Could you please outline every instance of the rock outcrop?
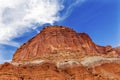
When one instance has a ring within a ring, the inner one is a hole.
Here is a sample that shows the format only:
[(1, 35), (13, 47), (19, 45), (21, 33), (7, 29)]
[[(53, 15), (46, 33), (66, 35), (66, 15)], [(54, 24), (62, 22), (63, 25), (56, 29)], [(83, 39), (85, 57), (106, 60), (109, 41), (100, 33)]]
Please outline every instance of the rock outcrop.
[(120, 64), (120, 49), (119, 47), (115, 48), (113, 48), (110, 46), (102, 46), (95, 44), (89, 36), (85, 33), (78, 33), (74, 31), (74, 30), (67, 27), (59, 26), (52, 26), (50, 27), (45, 27), (41, 32), (31, 39), (26, 43), (25, 43), (19, 48), (17, 50), (13, 56), (12, 62), (6, 63), (0, 65), (0, 80), (120, 80), (120, 68), (119, 70)]
[(114, 49), (118, 54), (120, 57), (120, 45), (119, 47), (115, 47)]
[[(108, 54), (107, 53), (112, 51), (112, 47), (111, 46), (107, 46), (105, 47), (96, 45), (89, 36), (85, 33), (78, 33), (71, 29), (66, 27), (60, 26), (53, 26), (51, 27), (46, 27), (36, 36), (31, 39), (26, 43), (23, 44), (16, 52), (13, 57), (12, 61), (16, 62), (23, 61), (30, 61), (36, 59), (43, 59), (44, 56), (46, 56), (48, 61), (49, 60), (54, 56), (50, 57), (48, 56), (52, 55), (56, 55), (61, 59), (65, 58), (67, 54), (67, 53), (71, 54), (75, 53), (74, 54), (77, 58), (79, 54), (79, 57), (81, 57), (89, 55)], [(62, 58), (60, 58), (60, 57), (62, 53)], [(47, 59), (45, 58), (44, 58), (45, 60)], [(116, 52), (115, 54), (117, 55)], [(65, 57), (63, 57), (64, 55)], [(68, 55), (67, 57), (69, 57)]]
[(83, 33), (77, 33), (73, 30), (69, 28), (60, 26), (53, 26), (51, 27), (46, 27), (35, 37), (34, 37), (31, 39), (26, 43), (21, 46), (16, 52), (13, 57), (13, 61), (22, 61), (36, 59), (42, 56), (43, 55), (55, 54), (59, 55), (61, 53), (80, 53), (81, 55), (86, 52), (89, 53), (97, 53), (96, 48), (95, 50), (95, 45), (87, 34)]
[(70, 64), (64, 65), (63, 67), (59, 67), (55, 64), (50, 62), (48, 63), (49, 62), (44, 62), (40, 64), (28, 64), (16, 66), (14, 64), (8, 63), (3, 64), (0, 69), (0, 79), (3, 80), (120, 80), (120, 63), (114, 62), (105, 62), (100, 65), (94, 65), (87, 67), (84, 66), (80, 64), (76, 66), (75, 63), (71, 66)]

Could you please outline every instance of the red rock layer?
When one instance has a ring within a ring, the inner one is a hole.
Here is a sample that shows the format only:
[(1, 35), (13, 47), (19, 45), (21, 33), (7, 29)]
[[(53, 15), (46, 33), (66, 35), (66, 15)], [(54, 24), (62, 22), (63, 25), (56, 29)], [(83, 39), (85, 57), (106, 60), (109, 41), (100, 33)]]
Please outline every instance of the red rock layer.
[(7, 63), (5, 63), (5, 65), (4, 63), (0, 69), (0, 80), (120, 80), (120, 64), (116, 63), (105, 63), (101, 65), (94, 67), (92, 67), (86, 68), (81, 65), (79, 66), (75, 66), (71, 67), (69, 66), (61, 68), (56, 67), (56, 65), (52, 63), (45, 63), (34, 65), (29, 65), (15, 66), (11, 64)]
[(113, 49), (118, 53), (119, 57), (120, 55), (120, 46), (119, 46)]
[[(79, 79), (87, 80), (91, 80), (93, 78), (92, 75), (87, 72), (84, 67), (81, 66), (72, 68), (63, 68), (61, 69), (57, 68), (55, 64), (49, 63), (45, 63), (38, 65), (28, 65), (22, 66), (16, 67), (18, 66), (13, 66), (12, 64), (6, 63), (0, 68), (0, 79), (3, 80), (81, 80)], [(79, 73), (81, 74), (78, 74)]]
[(93, 67), (88, 69), (90, 73), (91, 72), (96, 78), (98, 78), (102, 80), (120, 80), (120, 64), (116, 63), (105, 63), (99, 66)]

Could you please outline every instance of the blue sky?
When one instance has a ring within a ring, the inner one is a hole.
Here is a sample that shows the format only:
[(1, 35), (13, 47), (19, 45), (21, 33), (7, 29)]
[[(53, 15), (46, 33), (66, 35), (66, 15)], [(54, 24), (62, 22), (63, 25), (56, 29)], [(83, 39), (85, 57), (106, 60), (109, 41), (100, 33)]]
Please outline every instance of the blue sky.
[[(67, 26), (74, 29), (75, 31), (80, 32), (84, 32), (90, 35), (90, 36), (95, 43), (101, 45), (105, 46), (108, 45), (112, 45), (113, 47), (118, 46), (120, 45), (120, 1), (118, 0), (71, 0), (31, 0), (31, 4), (27, 4), (29, 0), (21, 0), (21, 2), (18, 1), (20, 0), (16, 0), (16, 2), (10, 2), (10, 4), (6, 5), (2, 5), (5, 3), (10, 0), (1, 0), (0, 5), (0, 34), (2, 34), (0, 38), (0, 63), (3, 63), (4, 61), (8, 61), (12, 59), (12, 57), (18, 46), (24, 43), (31, 38), (37, 34), (44, 26), (49, 25), (60, 25)], [(24, 6), (22, 10), (19, 6), (16, 6), (16, 4), (21, 6), (22, 5), (28, 5), (29, 7)], [(49, 6), (44, 6), (47, 4)], [(25, 12), (28, 11), (29, 13)], [(41, 9), (42, 11), (42, 12), (40, 11)], [(37, 1), (39, 2), (34, 2)], [(36, 12), (37, 10), (37, 14)], [(49, 15), (48, 13), (49, 11)]]

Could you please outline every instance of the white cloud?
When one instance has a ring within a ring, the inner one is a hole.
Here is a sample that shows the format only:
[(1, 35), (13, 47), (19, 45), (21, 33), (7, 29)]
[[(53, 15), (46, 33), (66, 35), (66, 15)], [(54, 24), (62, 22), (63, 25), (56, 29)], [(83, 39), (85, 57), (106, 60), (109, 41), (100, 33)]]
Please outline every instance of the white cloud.
[(69, 0), (69, 3), (67, 0), (63, 0), (62, 4), (63, 2), (63, 4), (67, 3), (68, 5), (69, 6), (65, 6), (66, 10), (62, 18), (61, 19), (63, 20), (69, 16), (73, 10), (73, 8), (79, 4), (84, 2), (85, 1), (87, 0)]
[[(65, 19), (70, 13), (75, 5), (79, 3), (80, 1), (84, 1), (82, 0), (51, 0), (11, 0), (0, 0), (0, 44), (5, 44), (14, 46), (18, 46), (19, 44), (15, 42), (12, 41), (13, 39), (21, 36), (26, 32), (27, 32), (31, 29), (35, 30), (38, 26), (33, 25), (37, 23), (41, 25), (48, 23), (52, 24), (57, 21), (60, 21), (61, 19)], [(65, 16), (64, 14), (62, 18), (60, 15), (60, 11), (64, 10), (66, 6), (63, 4), (68, 1), (72, 1), (65, 11)]]

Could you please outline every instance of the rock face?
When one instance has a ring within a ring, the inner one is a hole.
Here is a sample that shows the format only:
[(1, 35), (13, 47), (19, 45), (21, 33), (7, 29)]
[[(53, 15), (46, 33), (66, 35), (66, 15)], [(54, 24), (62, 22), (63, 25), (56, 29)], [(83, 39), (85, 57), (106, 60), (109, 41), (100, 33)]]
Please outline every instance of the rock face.
[[(110, 46), (105, 47), (99, 46), (92, 42), (91, 38), (85, 33), (77, 33), (73, 30), (69, 28), (61, 26), (53, 26), (51, 27), (46, 27), (36, 36), (31, 39), (26, 43), (21, 46), (16, 52), (13, 57), (12, 61), (16, 62), (21, 61), (30, 61), (36, 59), (43, 59), (43, 57), (48, 55), (49, 57), (52, 54), (56, 54), (60, 56), (60, 53), (64, 53), (62, 54), (64, 55), (68, 53), (72, 53), (76, 54), (78, 53), (80, 57), (85, 55), (85, 57), (87, 52), (87, 55), (97, 55), (98, 53), (100, 54), (104, 54), (112, 49)], [(50, 59), (48, 58), (47, 58), (48, 60)], [(63, 60), (63, 55), (62, 58)], [(77, 54), (76, 56), (78, 56)]]
[(74, 30), (67, 27), (59, 26), (52, 26), (50, 27), (46, 27), (37, 35), (31, 39), (26, 43), (25, 43), (19, 48), (17, 50), (13, 56), (12, 62), (8, 63), (1, 64), (0, 67), (0, 80), (120, 80), (120, 60), (119, 56), (120, 49), (119, 47), (115, 48), (113, 48), (110, 46), (104, 46), (96, 45), (89, 36), (85, 33), (78, 33), (74, 31)]
[(82, 54), (83, 53), (87, 52), (92, 53), (97, 53), (96, 48), (95, 50), (95, 45), (87, 34), (83, 33), (77, 33), (73, 30), (69, 28), (60, 26), (54, 26), (50, 27), (47, 27), (42, 30), (36, 37), (34, 37), (26, 43), (21, 46), (16, 52), (13, 57), (13, 61), (19, 61), (30, 60), (38, 58), (42, 55), (47, 54), (57, 54), (70, 52), (74, 53), (78, 53), (78, 52)]
[(3, 80), (12, 80), (10, 79), (15, 80), (72, 80), (70, 79), (75, 80), (81, 80), (79, 79), (83, 78), (83, 80), (85, 79), (90, 80), (93, 78), (91, 74), (87, 72), (85, 68), (81, 66), (76, 67), (72, 68), (68, 67), (69, 68), (60, 68), (58, 69), (55, 65), (55, 64), (48, 63), (44, 63), (39, 65), (24, 66), (18, 67), (12, 65), (8, 63), (6, 63), (2, 66), (2, 70), (0, 70), (0, 79)]
[(118, 53), (119, 56), (120, 54), (120, 46), (113, 49)]
[(76, 66), (73, 64), (71, 67), (69, 63), (68, 66), (65, 66), (65, 65), (62, 67), (57, 67), (56, 64), (52, 63), (44, 62), (46, 63), (36, 64), (29, 64), (16, 66), (16, 65), (8, 63), (3, 64), (0, 69), (0, 79), (3, 80), (120, 80), (120, 63), (112, 62), (106, 62), (105, 64), (105, 62), (100, 65), (96, 65), (95, 67), (95, 65), (87, 67), (84, 66), (80, 64)]

